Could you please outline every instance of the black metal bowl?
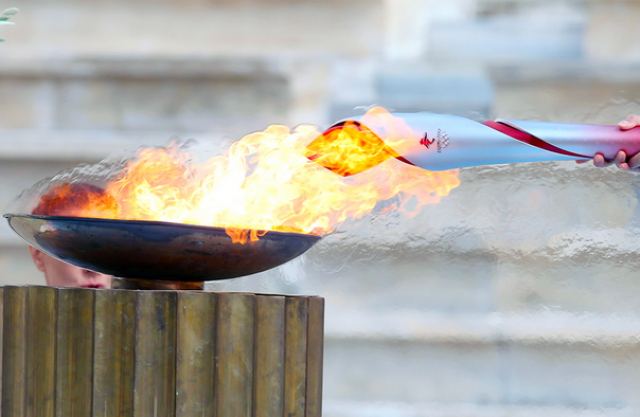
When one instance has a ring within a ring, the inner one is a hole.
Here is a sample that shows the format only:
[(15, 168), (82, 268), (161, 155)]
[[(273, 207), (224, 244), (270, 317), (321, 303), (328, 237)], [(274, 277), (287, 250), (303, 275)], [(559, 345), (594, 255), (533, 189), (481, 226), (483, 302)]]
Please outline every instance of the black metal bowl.
[(257, 241), (244, 244), (233, 243), (223, 228), (153, 221), (136, 221), (55, 216), (22, 215), (6, 214), (9, 224), (14, 231), (30, 244), (50, 255), (79, 267), (119, 277), (158, 280), (185, 281), (202, 281), (227, 279), (261, 272), (283, 264), (305, 252), (319, 240), (319, 236), (291, 233), (269, 232)]

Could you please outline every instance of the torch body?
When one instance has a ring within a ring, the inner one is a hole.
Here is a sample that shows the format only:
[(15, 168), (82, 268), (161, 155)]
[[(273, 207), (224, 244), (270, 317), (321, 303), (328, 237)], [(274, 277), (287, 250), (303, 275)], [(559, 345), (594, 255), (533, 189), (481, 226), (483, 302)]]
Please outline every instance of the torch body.
[[(590, 159), (597, 153), (602, 153), (606, 159), (613, 159), (620, 149), (630, 154), (640, 153), (640, 128), (623, 131), (616, 126), (559, 123), (500, 119), (493, 121), (479, 122), (463, 117), (430, 113), (394, 113), (378, 116), (374, 114), (361, 118), (353, 118), (342, 121), (357, 123), (369, 129), (392, 148), (402, 161), (430, 170), (445, 170), (472, 166), (549, 161), (582, 160)], [(403, 124), (405, 134), (391, 136), (394, 127), (389, 124)]]

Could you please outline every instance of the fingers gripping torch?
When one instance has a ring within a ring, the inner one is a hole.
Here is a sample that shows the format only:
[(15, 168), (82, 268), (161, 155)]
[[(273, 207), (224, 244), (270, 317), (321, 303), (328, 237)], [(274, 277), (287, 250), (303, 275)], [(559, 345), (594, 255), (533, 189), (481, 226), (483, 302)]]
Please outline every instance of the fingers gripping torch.
[[(353, 175), (372, 167), (389, 157), (395, 157), (401, 161), (424, 169), (436, 171), (474, 166), (549, 161), (582, 160), (592, 159), (596, 153), (602, 153), (607, 160), (613, 160), (620, 149), (631, 155), (640, 152), (640, 128), (623, 131), (617, 126), (558, 123), (500, 119), (482, 122), (477, 122), (463, 117), (428, 113), (389, 113), (385, 111), (372, 111), (361, 117), (343, 120), (330, 128), (320, 137), (309, 144), (307, 157), (342, 175)], [(371, 157), (368, 163), (347, 167), (350, 156), (343, 153), (340, 158), (332, 158), (327, 154), (332, 147), (328, 145), (346, 128), (358, 131), (360, 136), (366, 138), (361, 142), (369, 145), (376, 157)]]

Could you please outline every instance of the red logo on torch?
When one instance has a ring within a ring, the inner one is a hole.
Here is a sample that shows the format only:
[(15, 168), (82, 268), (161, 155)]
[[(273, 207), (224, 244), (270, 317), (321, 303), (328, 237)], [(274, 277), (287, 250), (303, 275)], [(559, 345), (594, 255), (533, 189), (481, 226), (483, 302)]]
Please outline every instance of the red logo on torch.
[(418, 142), (427, 149), (431, 149), (432, 145), (436, 144), (437, 148), (437, 152), (440, 153), (449, 145), (449, 137), (447, 133), (438, 128), (436, 137), (432, 139), (429, 139), (428, 135), (425, 131), (424, 137)]
[(431, 145), (433, 145), (436, 141), (436, 139), (430, 139), (428, 138), (428, 134), (429, 133), (425, 132), (424, 136), (420, 141), (419, 143), (429, 149)]

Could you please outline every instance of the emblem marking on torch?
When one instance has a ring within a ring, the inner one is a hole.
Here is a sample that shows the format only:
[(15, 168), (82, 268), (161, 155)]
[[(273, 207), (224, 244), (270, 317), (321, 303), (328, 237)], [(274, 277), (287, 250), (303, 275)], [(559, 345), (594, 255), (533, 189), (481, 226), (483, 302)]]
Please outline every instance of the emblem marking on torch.
[(430, 149), (430, 146), (434, 144), (436, 140), (434, 139), (429, 139), (428, 134), (428, 132), (425, 132), (424, 137), (420, 140), (420, 144), (424, 146), (428, 149)]
[(436, 144), (437, 152), (440, 153), (449, 145), (450, 141), (448, 134), (440, 129), (438, 129), (437, 134), (435, 138), (429, 138), (428, 132), (425, 132), (424, 136), (421, 139), (419, 143), (427, 149), (431, 149), (431, 147), (434, 143)]

